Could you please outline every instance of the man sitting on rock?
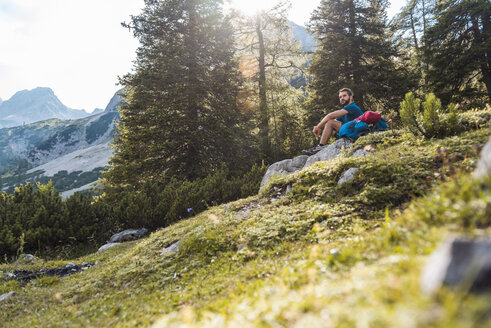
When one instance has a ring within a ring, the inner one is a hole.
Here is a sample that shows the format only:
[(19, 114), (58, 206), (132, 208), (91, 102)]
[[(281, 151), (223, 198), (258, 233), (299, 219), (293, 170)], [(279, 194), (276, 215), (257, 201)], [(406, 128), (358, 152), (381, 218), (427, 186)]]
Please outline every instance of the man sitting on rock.
[(362, 110), (353, 101), (354, 94), (350, 88), (344, 88), (339, 91), (339, 97), (340, 103), (343, 107), (342, 109), (332, 112), (327, 115), (313, 128), (313, 132), (316, 137), (318, 137), (322, 131), (322, 135), (319, 144), (312, 148), (302, 151), (302, 153), (309, 156), (314, 154), (323, 149), (331, 137), (336, 137), (336, 135), (339, 131), (342, 125), (347, 123), (357, 118), (363, 114)]

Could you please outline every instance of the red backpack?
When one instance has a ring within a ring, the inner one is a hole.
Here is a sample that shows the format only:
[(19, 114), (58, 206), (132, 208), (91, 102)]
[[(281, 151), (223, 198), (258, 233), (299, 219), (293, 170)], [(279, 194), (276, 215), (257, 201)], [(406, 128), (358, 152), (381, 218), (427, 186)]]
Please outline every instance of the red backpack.
[(371, 111), (365, 111), (363, 115), (357, 118), (356, 120), (360, 120), (368, 124), (374, 124), (378, 123), (381, 119), (382, 118), (381, 114)]

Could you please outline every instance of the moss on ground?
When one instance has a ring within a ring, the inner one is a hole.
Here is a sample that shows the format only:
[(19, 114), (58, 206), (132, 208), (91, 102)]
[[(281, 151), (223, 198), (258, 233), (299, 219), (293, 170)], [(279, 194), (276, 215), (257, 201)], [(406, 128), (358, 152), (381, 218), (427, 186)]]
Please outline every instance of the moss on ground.
[[(71, 262), (99, 262), (95, 267), (62, 279), (41, 277), (22, 288), (18, 283), (0, 278), (0, 293), (15, 291), (15, 295), (1, 303), (0, 319), (7, 327), (60, 326), (98, 327), (103, 326), (139, 327), (154, 324), (158, 327), (258, 327), (473, 327), (491, 326), (490, 307), (491, 293), (472, 295), (460, 290), (443, 289), (435, 297), (420, 293), (419, 277), (428, 255), (450, 234), (464, 234), (473, 237), (491, 234), (491, 177), (480, 182), (470, 178), (470, 172), (475, 167), (480, 150), (491, 134), (491, 129), (473, 112), (470, 122), (477, 117), (479, 129), (468, 131), (456, 137), (430, 140), (416, 139), (401, 131), (386, 132), (362, 138), (339, 159), (326, 163), (318, 163), (307, 169), (288, 176), (274, 178), (260, 195), (212, 208), (201, 214), (156, 232), (144, 240), (123, 244)], [(67, 262), (48, 262), (34, 265), (1, 265), (0, 271), (9, 272), (21, 268), (63, 265)], [(350, 167), (360, 168), (353, 182), (337, 186), (341, 174)], [(368, 146), (375, 152), (364, 158), (348, 158), (353, 151)], [(162, 250), (180, 240), (179, 251), (161, 255)]]

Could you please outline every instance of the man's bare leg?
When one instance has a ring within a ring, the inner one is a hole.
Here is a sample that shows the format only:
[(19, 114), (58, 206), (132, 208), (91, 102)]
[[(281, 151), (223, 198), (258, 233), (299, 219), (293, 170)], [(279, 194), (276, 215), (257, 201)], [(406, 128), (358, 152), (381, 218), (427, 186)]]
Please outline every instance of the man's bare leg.
[(336, 134), (339, 130), (341, 127), (342, 123), (336, 120), (329, 120), (325, 125), (323, 131), (320, 141), (319, 145), (326, 145), (330, 138)]

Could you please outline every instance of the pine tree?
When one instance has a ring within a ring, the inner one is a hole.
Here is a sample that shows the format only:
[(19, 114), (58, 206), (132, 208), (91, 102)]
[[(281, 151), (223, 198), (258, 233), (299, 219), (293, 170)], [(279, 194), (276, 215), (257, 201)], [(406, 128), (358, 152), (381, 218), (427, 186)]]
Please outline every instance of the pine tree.
[(115, 153), (110, 163), (112, 169), (103, 176), (107, 188), (138, 188), (145, 180), (162, 181), (174, 177), (190, 179), (205, 176), (223, 164), (239, 166), (245, 156), (244, 152), (247, 135), (243, 129), (242, 115), (237, 109), (236, 98), (239, 85), (239, 80), (234, 57), (234, 46), (229, 19), (223, 17), (220, 0), (145, 0), (145, 7), (140, 15), (132, 17), (131, 22), (123, 25), (129, 28), (140, 42), (133, 72), (121, 78), (124, 89), (124, 103), (121, 108), (121, 120), (118, 126), (118, 134), (114, 142)]
[(393, 35), (393, 43), (398, 47), (400, 55), (398, 62), (405, 66), (412, 75), (407, 77), (419, 81), (418, 89), (422, 91), (427, 88), (426, 77), (429, 67), (423, 56), (424, 43), (427, 31), (434, 23), (434, 17), (432, 12), (436, 4), (435, 0), (408, 0), (406, 4), (396, 16), (391, 20), (390, 24)]
[(439, 2), (434, 11), (436, 23), (428, 29), (425, 40), (425, 57), (430, 66), (428, 77), (429, 82), (436, 95), (446, 104), (453, 100), (460, 102), (462, 97), (473, 98), (487, 96), (488, 102), (491, 97), (491, 3), (486, 0), (451, 0)]
[(338, 110), (337, 91), (343, 87), (349, 87), (354, 91), (356, 103), (365, 110), (379, 110), (383, 111), (396, 108), (399, 101), (403, 96), (412, 81), (405, 79), (407, 72), (403, 67), (394, 65), (395, 59), (398, 55), (390, 41), (385, 11), (387, 7), (387, 0), (324, 0), (313, 14), (311, 21), (310, 29), (319, 40), (319, 46), (314, 56), (310, 70), (313, 76), (313, 81), (310, 86), (312, 92), (308, 104), (310, 111), (310, 123), (315, 124), (325, 114), (328, 107), (332, 106)]
[(302, 147), (301, 129), (302, 125), (302, 113), (298, 110), (304, 93), (292, 86), (292, 80), (302, 74), (302, 67), (306, 61), (306, 54), (301, 51), (300, 44), (293, 39), (292, 29), (287, 19), (287, 13), (290, 7), (290, 1), (280, 1), (277, 5), (268, 10), (264, 10), (251, 17), (237, 15), (236, 23), (238, 28), (238, 42), (240, 46), (241, 70), (246, 78), (245, 87), (252, 91), (248, 94), (257, 99), (257, 119), (259, 151), (261, 159), (268, 161), (275, 161), (282, 157), (295, 154), (299, 149), (291, 144), (291, 139), (295, 139), (295, 145)]
[(432, 12), (436, 4), (435, 0), (408, 0), (406, 5), (401, 10), (394, 18), (391, 23), (392, 27), (396, 30), (396, 37), (405, 40), (415, 51), (419, 51), (423, 45), (422, 43), (425, 37), (427, 31), (434, 23), (434, 17)]

